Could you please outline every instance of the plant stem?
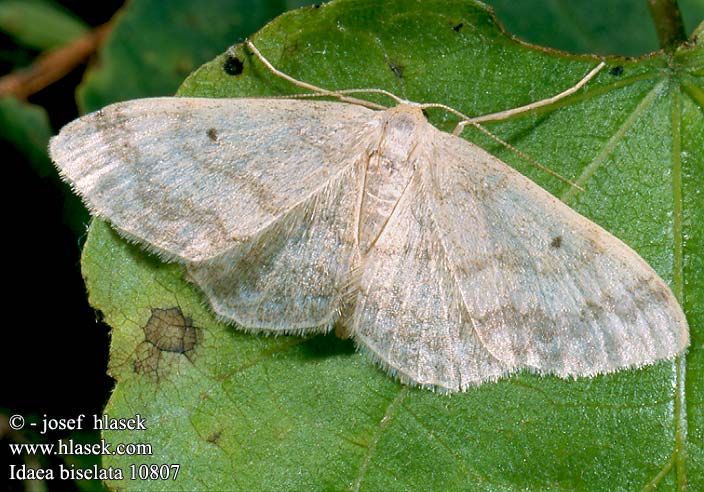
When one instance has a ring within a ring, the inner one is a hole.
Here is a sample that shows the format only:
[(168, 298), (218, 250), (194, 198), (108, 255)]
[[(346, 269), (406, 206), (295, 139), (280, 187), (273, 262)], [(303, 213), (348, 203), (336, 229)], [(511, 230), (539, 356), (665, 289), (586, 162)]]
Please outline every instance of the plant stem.
[(0, 97), (12, 95), (19, 99), (24, 100), (65, 76), (69, 72), (82, 63), (96, 51), (110, 30), (111, 26), (109, 22), (96, 28), (77, 39), (60, 47), (46, 52), (39, 56), (29, 67), (15, 71), (7, 75), (0, 77)]
[(662, 48), (667, 51), (673, 51), (678, 45), (687, 40), (683, 19), (676, 0), (647, 0), (650, 12), (654, 22), (661, 49)]

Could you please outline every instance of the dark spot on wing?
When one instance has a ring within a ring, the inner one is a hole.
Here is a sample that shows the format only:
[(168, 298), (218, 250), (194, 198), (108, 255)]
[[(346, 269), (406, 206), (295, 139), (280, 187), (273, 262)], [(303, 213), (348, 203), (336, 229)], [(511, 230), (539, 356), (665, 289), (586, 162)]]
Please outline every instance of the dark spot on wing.
[(460, 23), (456, 25), (451, 28), (456, 32), (459, 32), (462, 28), (465, 25), (462, 23)]
[(242, 61), (237, 56), (229, 54), (226, 58), (223, 64), (223, 70), (229, 75), (235, 76), (240, 75), (243, 71), (244, 65)]
[(211, 141), (216, 142), (218, 139), (218, 134), (216, 129), (215, 128), (211, 128), (206, 131), (208, 137)]
[(562, 236), (558, 236), (560, 235), (553, 237), (550, 243), (550, 245), (552, 248), (559, 249), (562, 245)]
[(620, 65), (611, 68), (608, 73), (613, 76), (619, 76), (623, 74), (624, 72), (624, 67)]

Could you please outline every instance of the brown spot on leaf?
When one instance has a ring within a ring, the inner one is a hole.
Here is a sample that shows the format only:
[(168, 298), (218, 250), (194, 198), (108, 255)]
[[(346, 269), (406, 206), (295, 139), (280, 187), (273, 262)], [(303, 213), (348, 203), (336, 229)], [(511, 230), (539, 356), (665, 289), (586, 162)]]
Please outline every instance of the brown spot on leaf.
[(153, 308), (151, 316), (144, 328), (145, 340), (155, 346), (157, 349), (168, 352), (185, 353), (194, 349), (197, 342), (196, 328), (192, 326), (192, 321), (184, 316), (180, 308), (171, 308), (165, 309)]
[(456, 32), (459, 32), (462, 28), (464, 24), (462, 23), (460, 23), (456, 25), (451, 28)]
[(222, 433), (222, 431), (218, 430), (206, 438), (206, 441), (213, 444), (217, 445), (219, 443)]
[(165, 370), (162, 364), (162, 356), (160, 351), (153, 346), (143, 341), (136, 349), (133, 361), (133, 369), (136, 374), (144, 375), (158, 383), (164, 374)]
[(193, 326), (191, 319), (184, 316), (180, 308), (152, 308), (150, 318), (143, 327), (145, 340), (136, 347), (133, 362), (134, 373), (145, 375), (158, 383), (170, 373), (180, 362), (178, 358), (185, 356), (189, 361), (200, 340), (199, 329)]
[(624, 67), (620, 65), (611, 68), (608, 73), (613, 76), (618, 76), (622, 75), (624, 71)]

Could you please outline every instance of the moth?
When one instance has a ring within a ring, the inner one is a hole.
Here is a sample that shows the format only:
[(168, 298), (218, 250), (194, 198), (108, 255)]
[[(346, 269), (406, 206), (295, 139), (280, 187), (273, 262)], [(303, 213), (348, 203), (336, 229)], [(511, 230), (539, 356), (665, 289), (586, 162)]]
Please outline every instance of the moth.
[[(438, 130), (422, 114), (426, 105), (400, 100), (394, 108), (374, 110), (349, 97), (299, 82), (343, 101), (245, 98), (221, 99), (167, 97), (132, 100), (115, 104), (67, 124), (50, 143), (50, 154), (62, 176), (82, 198), (92, 214), (107, 221), (125, 237), (184, 267), (190, 280), (201, 289), (217, 316), (252, 332), (303, 334), (327, 331), (340, 322), (356, 343), (404, 382), (451, 392), (462, 391), (523, 369), (563, 377), (589, 376), (645, 365), (680, 354), (689, 344), (687, 321), (672, 292), (651, 267), (628, 246), (489, 153), (458, 136)], [(250, 42), (251, 51), (276, 72)]]

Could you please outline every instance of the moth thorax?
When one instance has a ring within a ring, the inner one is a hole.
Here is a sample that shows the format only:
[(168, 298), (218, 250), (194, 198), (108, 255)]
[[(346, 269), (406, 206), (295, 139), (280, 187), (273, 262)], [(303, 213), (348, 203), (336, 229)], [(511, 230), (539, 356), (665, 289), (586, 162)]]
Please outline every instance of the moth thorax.
[(365, 254), (376, 239), (404, 191), (415, 170), (419, 155), (416, 138), (408, 138), (421, 128), (425, 120), (417, 108), (400, 106), (386, 113), (393, 111), (384, 122), (379, 143), (368, 152), (360, 215), (358, 238), (361, 252)]

